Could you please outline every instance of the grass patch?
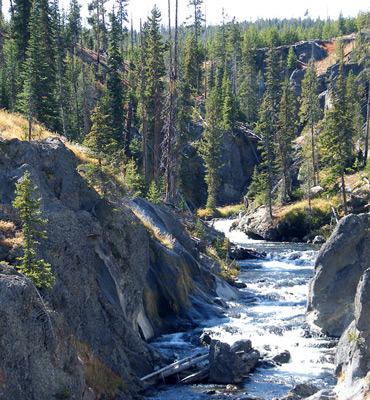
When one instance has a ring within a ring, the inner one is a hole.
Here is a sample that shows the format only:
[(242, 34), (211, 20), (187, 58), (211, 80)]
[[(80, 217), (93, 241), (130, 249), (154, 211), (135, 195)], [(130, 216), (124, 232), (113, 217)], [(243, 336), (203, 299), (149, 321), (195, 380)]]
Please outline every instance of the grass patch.
[(78, 341), (72, 337), (71, 341), (76, 351), (79, 358), (83, 361), (85, 377), (87, 385), (92, 388), (98, 399), (104, 398), (105, 399), (116, 399), (120, 397), (119, 390), (128, 393), (127, 386), (119, 376), (118, 376), (95, 355), (93, 353), (89, 345)]
[(228, 205), (223, 207), (219, 207), (217, 208), (217, 212), (220, 218), (228, 218), (238, 216), (241, 211), (245, 211), (247, 210), (244, 204), (238, 204), (236, 205)]
[[(12, 113), (2, 109), (0, 111), (0, 133), (3, 138), (8, 140), (16, 138), (20, 140), (28, 140), (28, 122), (26, 118), (22, 115), (17, 113)], [(53, 133), (49, 131), (40, 124), (34, 123), (33, 126), (32, 139), (43, 139), (47, 137), (54, 136), (52, 137), (60, 136), (56, 133)]]
[(6, 221), (0, 220), (0, 231), (4, 233), (8, 233), (13, 232), (15, 231), (15, 227), (14, 223), (10, 221)]
[[(277, 214), (277, 229), (280, 235), (289, 238), (295, 237), (301, 239), (305, 236), (313, 236), (316, 234), (324, 234), (320, 229), (330, 223), (331, 214), (332, 214), (331, 204), (329, 200), (319, 198), (311, 201), (311, 214), (309, 210), (308, 200), (304, 200), (287, 206), (280, 210)], [(325, 237), (329, 233), (325, 231)]]
[(156, 226), (154, 224), (152, 220), (137, 208), (133, 208), (132, 210), (137, 217), (138, 217), (153, 239), (158, 241), (167, 248), (173, 251), (174, 239), (170, 234), (166, 234), (162, 233), (160, 229)]

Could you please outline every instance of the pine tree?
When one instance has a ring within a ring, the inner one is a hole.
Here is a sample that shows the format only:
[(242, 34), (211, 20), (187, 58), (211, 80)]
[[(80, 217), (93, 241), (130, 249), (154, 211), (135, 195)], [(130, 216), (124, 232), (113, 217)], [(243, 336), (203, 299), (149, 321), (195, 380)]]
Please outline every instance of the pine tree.
[(325, 119), (325, 127), (320, 139), (322, 146), (322, 158), (331, 168), (332, 172), (340, 177), (342, 190), (344, 214), (347, 215), (347, 205), (345, 185), (344, 179), (346, 168), (350, 166), (352, 157), (353, 123), (349, 118), (348, 109), (352, 106), (348, 103), (352, 100), (347, 98), (346, 87), (346, 81), (343, 75), (342, 65), (340, 65), (339, 75), (335, 83), (335, 89), (332, 90), (332, 107), (326, 112)]
[(161, 11), (156, 7), (154, 7), (148, 20), (144, 27), (145, 41), (146, 46), (145, 53), (146, 57), (145, 64), (147, 108), (148, 122), (148, 132), (153, 132), (153, 174), (154, 180), (158, 183), (159, 174), (161, 134), (163, 121), (162, 120), (163, 96), (164, 89), (163, 78), (165, 74), (164, 53), (164, 46), (160, 32)]
[(38, 239), (46, 239), (46, 231), (41, 227), (47, 223), (46, 219), (41, 218), (40, 203), (42, 198), (34, 199), (33, 192), (38, 188), (32, 186), (29, 176), (29, 172), (26, 171), (20, 183), (16, 184), (15, 194), (17, 195), (13, 203), (13, 207), (17, 209), (22, 223), (23, 241), (23, 256), (17, 259), (22, 262), (18, 268), (20, 272), (30, 277), (32, 281), (38, 288), (51, 289), (55, 279), (51, 272), (50, 265), (42, 259), (38, 259), (36, 253), (36, 248), (39, 243)]
[(290, 46), (289, 49), (287, 60), (287, 70), (291, 72), (297, 68), (297, 57), (294, 51), (293, 46)]
[(259, 104), (258, 97), (258, 88), (257, 69), (255, 59), (255, 46), (252, 40), (253, 40), (250, 33), (251, 29), (249, 29), (245, 34), (242, 49), (242, 58), (241, 67), (239, 70), (239, 95), (241, 111), (243, 112), (248, 123), (255, 123), (258, 118), (258, 108)]
[(79, 43), (82, 28), (81, 23), (81, 16), (80, 12), (81, 6), (78, 2), (78, 0), (70, 0), (69, 11), (67, 18), (68, 19), (67, 30), (67, 43), (72, 47)]
[(32, 0), (13, 0), (12, 15), (12, 37), (14, 38), (17, 49), (18, 57), (16, 57), (24, 61), (27, 59), (26, 53), (31, 32), (30, 27), (32, 4)]
[(60, 122), (56, 97), (54, 45), (52, 34), (53, 30), (50, 18), (50, 9), (47, 0), (35, 0), (32, 11), (31, 16), (30, 28), (31, 34), (27, 51), (27, 59), (24, 65), (23, 78), (23, 92), (19, 94), (18, 109), (28, 115), (29, 123), (29, 139), (31, 139), (31, 134), (32, 120), (35, 119), (50, 129), (58, 131), (60, 127)]
[(309, 64), (302, 82), (302, 92), (300, 100), (300, 109), (299, 114), (302, 122), (306, 122), (309, 124), (311, 137), (311, 159), (313, 182), (314, 186), (317, 185), (319, 176), (318, 165), (315, 154), (316, 154), (316, 147), (315, 126), (319, 120), (321, 112), (318, 95), (318, 83), (315, 66), (312, 59)]
[(109, 37), (108, 64), (110, 68), (108, 74), (107, 83), (107, 87), (109, 95), (110, 105), (110, 123), (112, 128), (113, 136), (119, 147), (123, 147), (124, 141), (124, 125), (125, 121), (124, 114), (124, 105), (125, 95), (121, 70), (123, 59), (119, 49), (120, 37), (120, 30), (119, 23), (114, 12), (111, 15), (111, 28)]
[(193, 16), (192, 14), (193, 21), (192, 26), (194, 31), (195, 41), (195, 46), (194, 51), (196, 55), (196, 82), (197, 94), (200, 94), (200, 83), (201, 79), (200, 72), (200, 68), (201, 58), (199, 46), (199, 39), (202, 21), (204, 16), (202, 12), (201, 7), (203, 3), (203, 0), (189, 0), (188, 7), (193, 7)]
[(292, 142), (295, 137), (296, 128), (295, 115), (295, 100), (292, 87), (288, 78), (286, 78), (282, 86), (282, 96), (280, 104), (277, 137), (278, 152), (277, 163), (282, 176), (282, 202), (284, 203), (287, 199), (287, 197), (291, 197), (291, 181), (290, 166), (292, 162), (293, 153), (292, 148)]
[(199, 152), (203, 160), (206, 172), (205, 179), (207, 186), (207, 200), (206, 207), (212, 210), (214, 210), (216, 206), (216, 200), (217, 190), (219, 186), (220, 180), (218, 173), (220, 168), (223, 166), (221, 164), (222, 158), (220, 149), (223, 136), (222, 129), (220, 129), (220, 111), (217, 98), (217, 92), (213, 90), (207, 100), (206, 105), (206, 119), (207, 125), (203, 133), (202, 139), (199, 148)]
[(235, 97), (238, 93), (238, 84), (237, 86), (238, 80), (237, 81), (238, 73), (238, 61), (240, 57), (241, 53), (241, 47), (242, 39), (241, 30), (239, 25), (236, 21), (234, 16), (232, 21), (228, 24), (227, 39), (228, 51), (230, 55), (232, 62), (232, 80), (231, 78), (232, 86), (232, 92)]
[(194, 34), (190, 34), (185, 41), (184, 48), (183, 53), (184, 51), (183, 64), (183, 75), (187, 85), (192, 91), (194, 94), (197, 89), (197, 60), (196, 45), (197, 47), (195, 36)]
[(90, 148), (97, 156), (100, 168), (102, 165), (102, 159), (111, 153), (115, 149), (117, 145), (113, 137), (112, 131), (107, 121), (109, 115), (104, 115), (101, 110), (101, 108), (98, 104), (93, 111), (91, 119), (92, 121), (92, 127), (90, 133), (86, 137), (83, 144)]
[(266, 91), (261, 107), (259, 119), (256, 129), (256, 132), (261, 136), (261, 144), (260, 148), (261, 152), (262, 160), (260, 167), (260, 171), (262, 174), (261, 182), (267, 182), (260, 188), (265, 189), (265, 193), (259, 195), (264, 195), (265, 201), (268, 205), (269, 215), (271, 219), (273, 216), (272, 211), (273, 193), (274, 183), (276, 174), (275, 165), (275, 158), (274, 145), (276, 133), (276, 126), (273, 122), (275, 118), (275, 112), (276, 112), (268, 98), (268, 94)]
[(231, 84), (228, 71), (227, 66), (225, 66), (224, 71), (224, 75), (222, 83), (222, 110), (223, 128), (226, 130), (232, 130), (234, 129), (237, 117), (237, 112), (238, 108), (237, 106), (236, 99), (232, 91)]

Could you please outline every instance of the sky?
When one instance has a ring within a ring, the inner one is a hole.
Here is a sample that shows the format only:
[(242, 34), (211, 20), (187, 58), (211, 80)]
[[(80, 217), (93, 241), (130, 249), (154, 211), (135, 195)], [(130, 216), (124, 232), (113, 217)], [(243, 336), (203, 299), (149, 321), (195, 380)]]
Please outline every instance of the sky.
[[(254, 21), (259, 18), (303, 18), (307, 9), (309, 17), (325, 19), (329, 17), (333, 19), (337, 19), (341, 10), (345, 17), (350, 16), (357, 16), (359, 11), (370, 12), (370, 2), (366, 0), (311, 0), (306, 2), (294, 0), (216, 0), (204, 0), (203, 12), (207, 14), (207, 23), (212, 24), (217, 24), (221, 22), (222, 18), (222, 9), (224, 8), (229, 21), (235, 16), (237, 21)], [(168, 25), (168, 0), (130, 0), (128, 8), (128, 17), (133, 20), (134, 27), (138, 30), (140, 22), (140, 17), (144, 23), (155, 3), (162, 12), (162, 23)], [(192, 10), (187, 5), (190, 0), (178, 0), (179, 10), (179, 23), (184, 22), (186, 18), (190, 15)], [(87, 13), (87, 5), (91, 0), (80, 0), (82, 6), (82, 14), (86, 19)], [(61, 8), (67, 9), (69, 4), (69, 0), (59, 0)], [(3, 6), (4, 14), (9, 8), (9, 0), (3, 0)], [(175, 0), (171, 0), (171, 13), (174, 14), (175, 8)], [(110, 0), (110, 8), (112, 4), (114, 0)]]

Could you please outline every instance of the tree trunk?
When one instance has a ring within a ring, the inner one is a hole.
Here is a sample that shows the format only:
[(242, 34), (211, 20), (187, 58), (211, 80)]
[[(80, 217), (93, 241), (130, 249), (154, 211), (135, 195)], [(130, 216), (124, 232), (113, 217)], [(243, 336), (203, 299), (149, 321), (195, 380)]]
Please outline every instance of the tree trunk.
[(99, 65), (100, 61), (100, 8), (99, 1), (101, 0), (97, 0), (97, 62)]
[(370, 79), (368, 82), (368, 91), (367, 96), (368, 94), (367, 105), (366, 121), (365, 136), (365, 140), (364, 159), (364, 164), (365, 166), (367, 161), (368, 155), (369, 135), (369, 129), (370, 109)]
[(31, 141), (32, 139), (32, 100), (33, 102), (32, 95), (32, 79), (31, 72), (29, 72), (29, 88), (28, 107), (28, 141)]
[[(84, 127), (84, 135), (85, 135), (89, 132), (89, 128), (90, 114), (88, 108), (87, 102), (86, 85), (85, 65), (83, 61), (82, 62), (82, 74), (83, 94), (83, 107)], [(74, 88), (75, 92), (75, 97), (76, 105), (78, 104), (77, 93), (77, 88), (75, 84)], [(81, 37), (81, 48), (83, 47), (82, 44), (82, 34)], [(77, 108), (76, 111), (77, 113)]]
[(312, 161), (313, 179), (313, 183), (315, 187), (317, 183), (316, 178), (316, 168), (315, 153), (315, 149), (314, 130), (314, 125), (312, 119), (311, 120), (310, 124), (311, 132), (311, 153)]
[(344, 173), (345, 172), (341, 171), (341, 175), (342, 193), (343, 198), (344, 214), (346, 215), (348, 214), (347, 205), (346, 197), (345, 184), (344, 177)]
[(131, 127), (132, 123), (133, 105), (133, 101), (134, 100), (130, 99), (128, 107), (126, 125), (125, 129), (124, 148), (124, 152), (127, 158), (131, 157), (130, 156), (130, 147), (129, 149), (131, 138)]
[(204, 99), (207, 99), (207, 23), (206, 10), (205, 12), (205, 29), (204, 48), (204, 89)]
[(147, 115), (145, 95), (144, 95), (146, 83), (145, 80), (145, 70), (143, 45), (142, 36), (142, 24), (140, 19), (140, 24), (141, 56), (141, 88), (142, 98), (141, 102), (142, 108), (143, 130), (143, 139), (142, 143), (143, 147), (143, 159), (144, 179), (146, 185), (149, 180), (149, 175), (148, 152), (148, 143), (147, 120)]

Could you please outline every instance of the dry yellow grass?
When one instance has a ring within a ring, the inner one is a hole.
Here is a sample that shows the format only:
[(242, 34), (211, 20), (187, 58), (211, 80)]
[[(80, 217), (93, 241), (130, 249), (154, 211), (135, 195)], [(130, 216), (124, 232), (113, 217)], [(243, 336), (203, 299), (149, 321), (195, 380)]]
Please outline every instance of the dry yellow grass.
[(23, 236), (22, 232), (18, 231), (20, 232), (16, 232), (14, 237), (11, 237), (3, 238), (1, 242), (1, 245), (5, 247), (11, 248), (15, 247), (19, 247), (23, 245)]
[(140, 220), (144, 226), (150, 233), (152, 237), (152, 238), (157, 240), (168, 249), (173, 250), (174, 240), (174, 238), (169, 234), (163, 234), (158, 227), (154, 225), (153, 221), (147, 216), (141, 212), (138, 208), (131, 208), (134, 213)]
[[(15, 139), (24, 140), (28, 140), (28, 122), (26, 118), (20, 114), (16, 113), (12, 113), (2, 109), (0, 109), (0, 136), (7, 140)], [(81, 162), (98, 164), (98, 160), (90, 155), (89, 150), (84, 148), (80, 145), (75, 144), (65, 140), (64, 138), (63, 142), (75, 155)], [(34, 124), (33, 129), (32, 140), (44, 139), (48, 137), (62, 137), (58, 134), (48, 130), (39, 124)]]
[[(1, 109), (0, 112), (0, 134), (3, 138), (8, 140), (16, 138), (20, 140), (28, 140), (28, 123), (27, 119), (23, 116), (19, 114), (15, 113), (11, 113)], [(38, 124), (34, 124), (33, 129), (33, 139), (43, 139), (52, 136), (55, 137), (60, 135), (50, 132), (41, 125)]]
[(15, 230), (15, 226), (13, 222), (9, 221), (6, 221), (0, 220), (0, 231), (4, 233), (14, 232), (13, 231)]

